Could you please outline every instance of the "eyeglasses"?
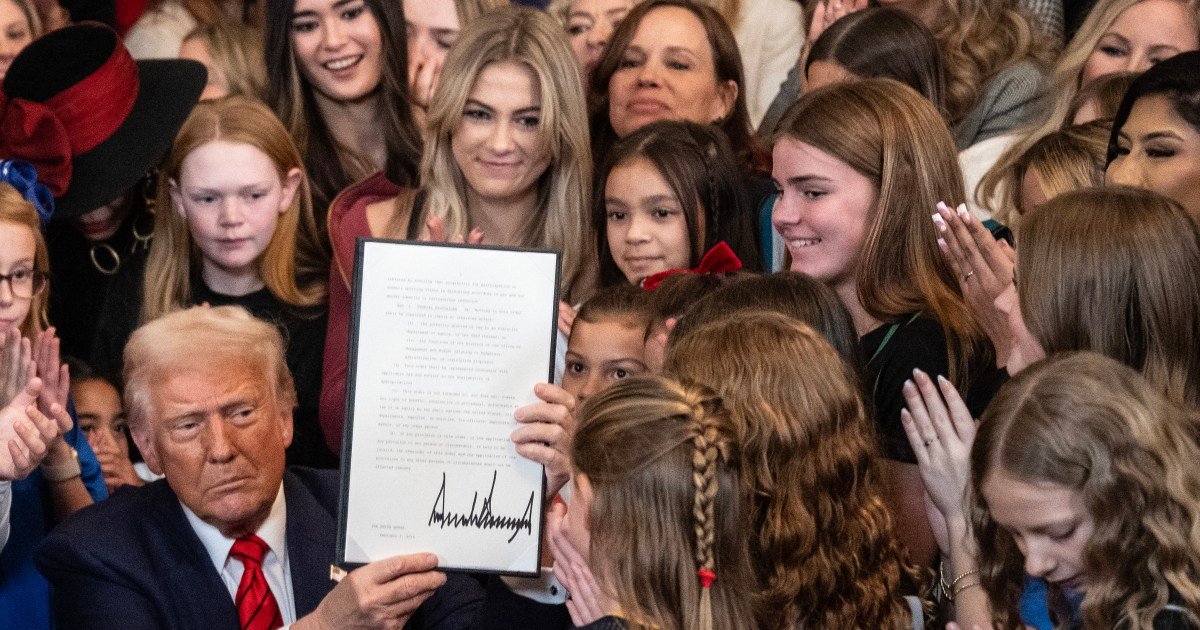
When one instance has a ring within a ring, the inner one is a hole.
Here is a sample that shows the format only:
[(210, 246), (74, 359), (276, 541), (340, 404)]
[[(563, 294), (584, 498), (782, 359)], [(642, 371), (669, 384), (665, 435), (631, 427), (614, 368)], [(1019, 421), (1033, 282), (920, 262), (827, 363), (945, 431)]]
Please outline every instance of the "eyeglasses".
[(7, 282), (12, 293), (17, 299), (30, 299), (41, 292), (46, 287), (46, 275), (35, 269), (18, 269), (8, 274), (0, 274), (0, 284)]

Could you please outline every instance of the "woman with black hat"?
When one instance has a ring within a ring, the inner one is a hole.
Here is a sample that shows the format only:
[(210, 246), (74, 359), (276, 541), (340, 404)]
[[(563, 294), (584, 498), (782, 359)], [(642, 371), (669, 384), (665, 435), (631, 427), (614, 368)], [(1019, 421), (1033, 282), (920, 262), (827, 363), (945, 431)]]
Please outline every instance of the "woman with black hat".
[[(0, 158), (16, 158), (31, 162), (54, 198), (57, 220), (81, 216), (131, 194), (169, 146), (174, 134), (197, 101), (206, 79), (202, 65), (189, 61), (134, 61), (113, 31), (97, 23), (61, 28), (33, 42), (14, 59), (4, 79), (0, 103)], [(13, 496), (12, 517), (22, 535), (19, 545), (11, 539), (0, 558), (0, 628), (49, 629), (49, 587), (32, 565), (32, 552), (51, 524), (41, 517), (55, 498), (52, 487), (61, 482), (38, 478)], [(91, 345), (86, 333), (108, 291), (110, 275), (88, 260), (94, 257), (109, 271), (139, 263), (142, 258), (112, 244), (120, 232), (133, 229), (131, 214), (110, 235), (96, 232), (117, 256), (107, 261), (91, 254), (84, 234), (77, 239), (55, 239), (51, 244), (51, 319), (61, 332), (71, 337), (76, 351)], [(61, 480), (79, 478), (80, 467), (53, 473)], [(55, 235), (78, 229), (67, 224), (54, 227)], [(102, 483), (90, 494), (95, 500), (106, 496)], [(87, 441), (78, 446), (82, 462)]]
[[(56, 197), (55, 220), (46, 228), (52, 269), (51, 320), (58, 328), (66, 354), (89, 357), (97, 314), (111, 287), (111, 279), (123, 269), (140, 266), (153, 229), (146, 202), (147, 179), (195, 103), (204, 85), (204, 70), (199, 64), (169, 60), (134, 62), (113, 32), (96, 24), (41, 38), (14, 61), (3, 83), (5, 110), (0, 115), (0, 157), (22, 158), (33, 163)], [(28, 121), (25, 129), (17, 129), (21, 121)]]

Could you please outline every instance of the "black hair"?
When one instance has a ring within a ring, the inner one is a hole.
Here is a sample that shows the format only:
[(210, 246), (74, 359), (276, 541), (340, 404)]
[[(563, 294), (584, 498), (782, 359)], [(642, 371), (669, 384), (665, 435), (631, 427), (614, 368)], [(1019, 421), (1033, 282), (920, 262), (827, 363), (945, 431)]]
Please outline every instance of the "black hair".
[[(695, 267), (707, 251), (718, 242), (725, 241), (749, 271), (761, 270), (761, 258), (756, 238), (756, 216), (741, 181), (740, 173), (726, 136), (718, 127), (685, 121), (659, 121), (642, 127), (617, 143), (609, 153), (599, 174), (593, 206), (592, 221), (599, 261), (601, 287), (628, 282), (614, 261), (608, 244), (605, 193), (608, 177), (613, 169), (633, 158), (643, 158), (650, 162), (666, 182), (682, 207), (688, 228), (690, 245), (689, 267)], [(703, 234), (699, 233), (696, 223), (703, 216)]]
[(1114, 118), (1107, 151), (1107, 164), (1111, 164), (1117, 155), (1119, 134), (1137, 100), (1146, 96), (1163, 95), (1167, 97), (1177, 115), (1200, 132), (1200, 51), (1189, 51), (1177, 55), (1154, 65), (1131, 83), (1122, 100)]

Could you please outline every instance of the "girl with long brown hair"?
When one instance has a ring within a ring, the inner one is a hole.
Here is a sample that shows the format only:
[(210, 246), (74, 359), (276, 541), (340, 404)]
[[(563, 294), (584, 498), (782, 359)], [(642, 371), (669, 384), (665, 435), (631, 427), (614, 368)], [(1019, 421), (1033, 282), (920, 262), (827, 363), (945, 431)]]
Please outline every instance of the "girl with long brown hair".
[(774, 150), (774, 178), (779, 191), (772, 219), (791, 255), (791, 270), (809, 274), (833, 288), (850, 314), (867, 360), (864, 386), (872, 393), (877, 429), (882, 439), (885, 473), (893, 485), (889, 498), (904, 543), (915, 563), (931, 564), (936, 548), (924, 511), (922, 482), (900, 423), (903, 384), (917, 367), (931, 374), (945, 374), (965, 392), (975, 413), (981, 413), (996, 385), (991, 344), (968, 309), (949, 263), (940, 255), (936, 232), (925, 227), (929, 211), (943, 198), (963, 199), (963, 184), (951, 135), (935, 107), (910, 88), (888, 79), (867, 79), (820, 89), (803, 96), (784, 118)]
[[(667, 373), (713, 386), (726, 404), (742, 451), (742, 496), (751, 528), (746, 534), (758, 580), (755, 607), (760, 627), (779, 630), (799, 628), (910, 628), (912, 613), (901, 592), (901, 584), (909, 575), (894, 535), (893, 520), (883, 499), (876, 443), (853, 366), (811, 326), (776, 312), (744, 312), (698, 326), (669, 341), (665, 364)], [(836, 329), (836, 321), (812, 323), (819, 329)]]
[[(710, 389), (661, 377), (639, 377), (618, 383), (589, 399), (580, 412), (580, 422), (571, 447), (573, 498), (569, 511), (559, 502), (551, 515), (550, 538), (556, 559), (556, 572), (573, 596), (566, 602), (576, 626), (591, 629), (721, 630), (756, 627), (749, 605), (750, 569), (746, 553), (744, 524), (739, 511), (738, 450), (728, 413)], [(564, 568), (566, 557), (574, 561), (571, 569)]]

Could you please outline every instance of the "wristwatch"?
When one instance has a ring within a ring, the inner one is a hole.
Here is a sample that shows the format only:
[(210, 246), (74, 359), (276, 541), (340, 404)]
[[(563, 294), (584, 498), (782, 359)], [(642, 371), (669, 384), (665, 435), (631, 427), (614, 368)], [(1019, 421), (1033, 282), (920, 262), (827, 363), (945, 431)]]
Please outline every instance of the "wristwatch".
[(81, 469), (78, 457), (78, 453), (76, 449), (71, 447), (71, 458), (66, 462), (54, 465), (43, 463), (40, 467), (43, 476), (47, 481), (54, 482), (59, 482), (64, 481), (81, 476)]

